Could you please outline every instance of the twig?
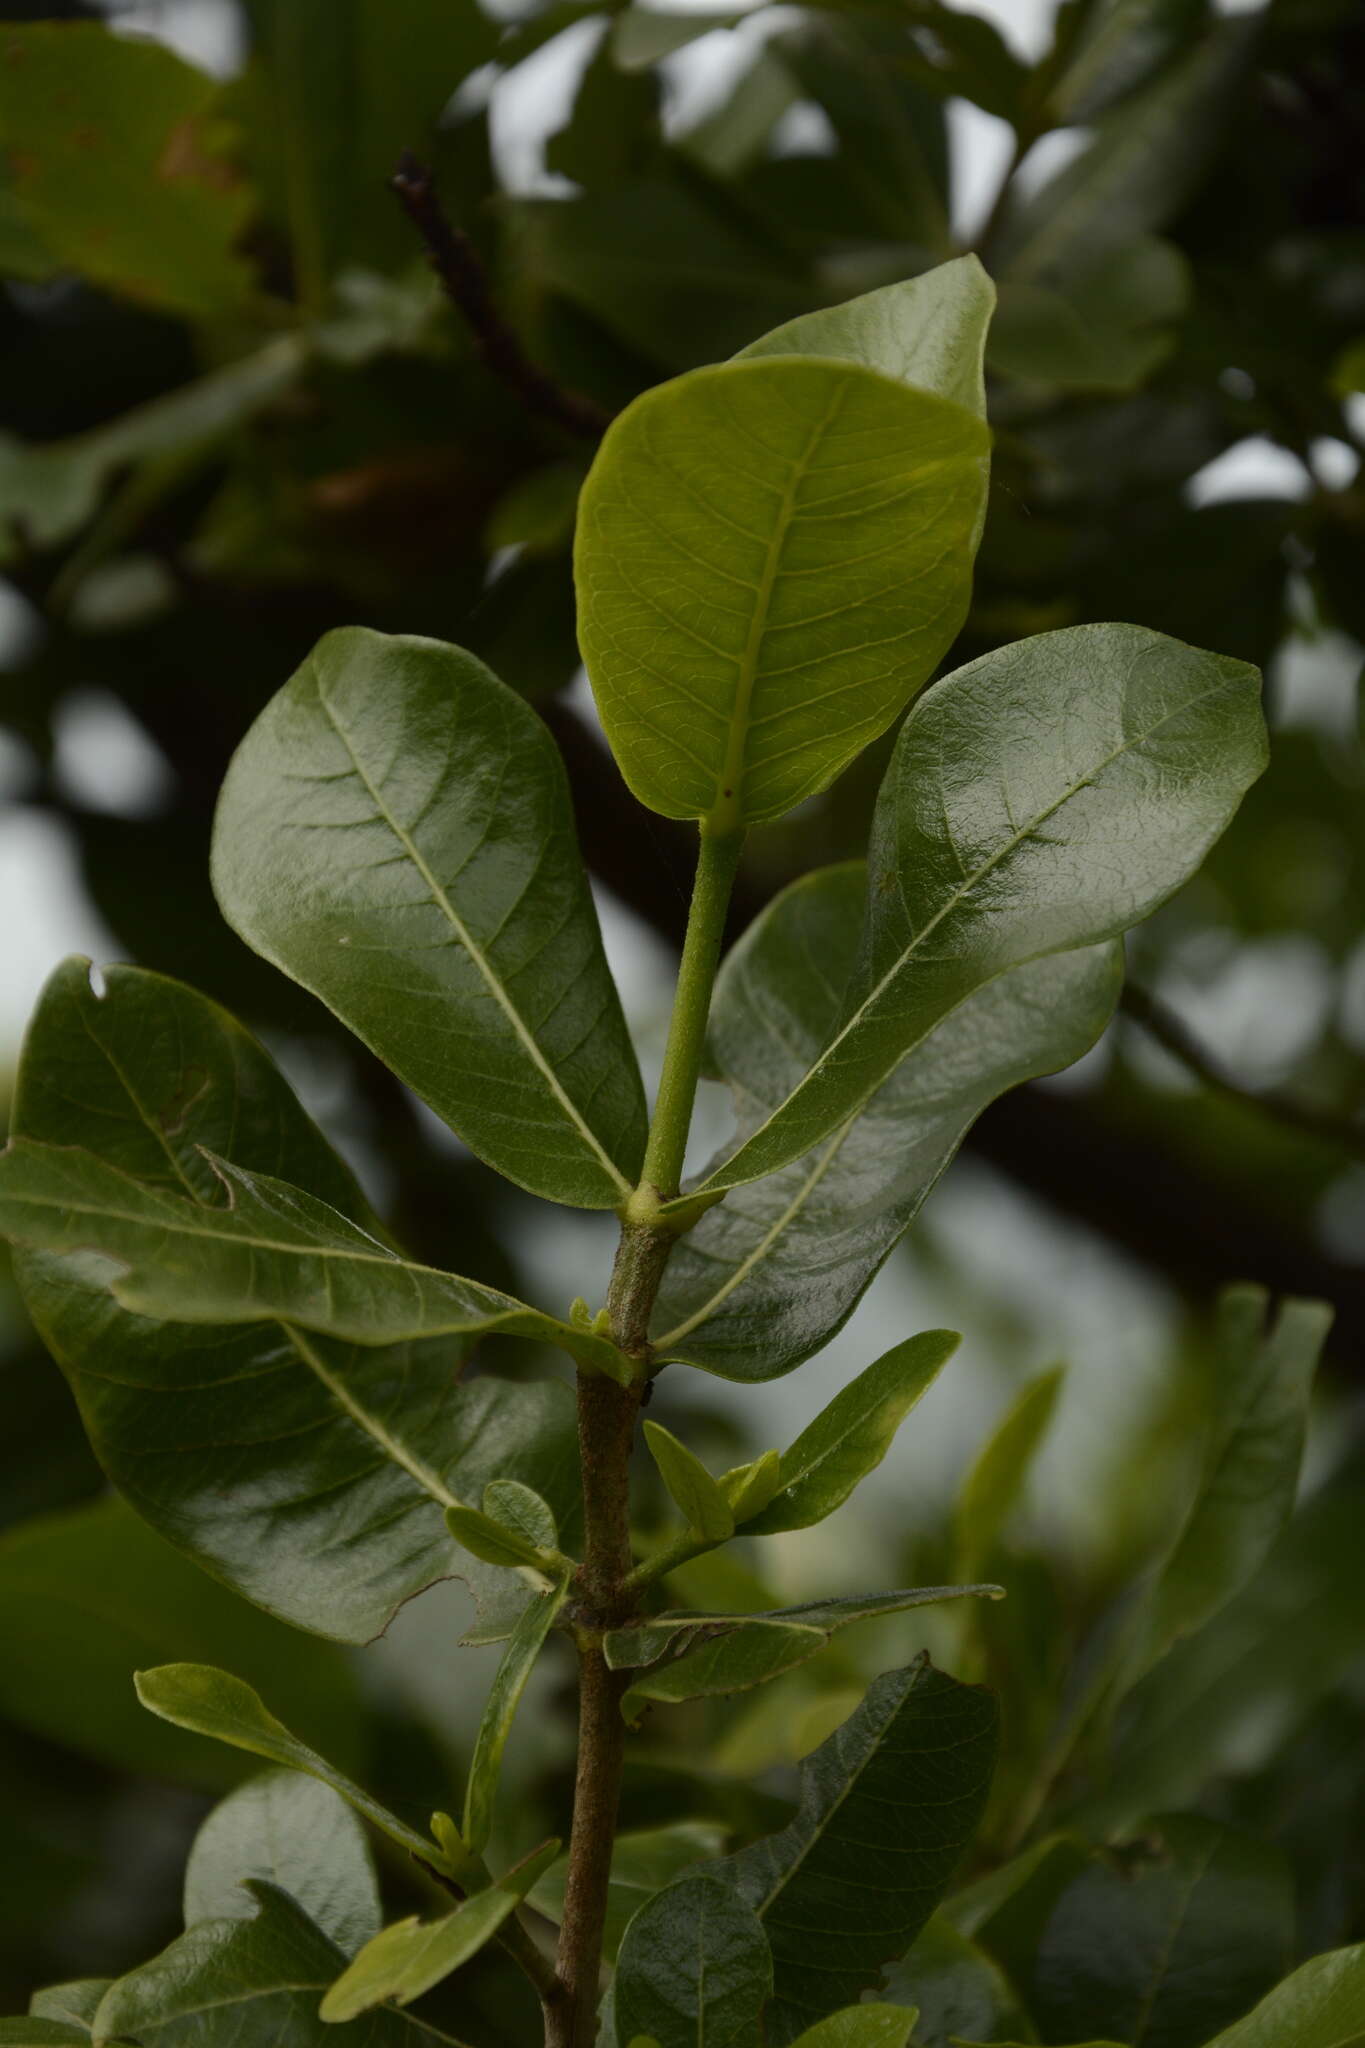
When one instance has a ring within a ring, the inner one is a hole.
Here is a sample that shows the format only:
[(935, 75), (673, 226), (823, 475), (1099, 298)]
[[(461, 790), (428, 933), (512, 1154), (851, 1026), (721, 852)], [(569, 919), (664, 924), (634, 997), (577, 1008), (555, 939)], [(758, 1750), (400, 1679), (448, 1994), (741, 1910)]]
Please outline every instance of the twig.
[(1129, 983), (1124, 989), (1120, 1007), (1157, 1043), (1208, 1086), (1299, 1133), (1350, 1151), (1365, 1160), (1365, 1128), (1324, 1112), (1276, 1090), (1257, 1091), (1246, 1088), (1230, 1075), (1197, 1039), (1181, 1019), (1148, 992)]
[(390, 184), (424, 242), (432, 266), (449, 300), (466, 322), (489, 369), (514, 391), (526, 408), (579, 437), (598, 440), (613, 416), (589, 397), (563, 388), (529, 359), (520, 342), (497, 311), (481, 259), (467, 235), (450, 221), (439, 201), (432, 172), (405, 150)]

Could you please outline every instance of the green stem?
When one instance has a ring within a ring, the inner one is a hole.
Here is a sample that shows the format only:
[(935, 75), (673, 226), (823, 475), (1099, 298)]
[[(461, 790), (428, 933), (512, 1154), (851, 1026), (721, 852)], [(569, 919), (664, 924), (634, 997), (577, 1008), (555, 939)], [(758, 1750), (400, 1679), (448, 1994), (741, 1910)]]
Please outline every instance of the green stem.
[[(644, 1163), (640, 1193), (651, 1202), (671, 1200), (678, 1193), (704, 1045), (707, 1022), (727, 911), (743, 842), (742, 831), (713, 836), (703, 824), (691, 906), (657, 1100)], [(648, 1220), (639, 1209), (630, 1220)]]

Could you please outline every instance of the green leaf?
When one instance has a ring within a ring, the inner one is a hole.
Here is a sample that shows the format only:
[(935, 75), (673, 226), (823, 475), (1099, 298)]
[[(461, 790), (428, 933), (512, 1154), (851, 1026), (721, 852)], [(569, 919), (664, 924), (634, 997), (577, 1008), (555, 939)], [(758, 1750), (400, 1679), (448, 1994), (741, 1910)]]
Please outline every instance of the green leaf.
[(733, 1627), (714, 1637), (702, 1636), (696, 1647), (636, 1678), (621, 1699), (621, 1713), (629, 1725), (637, 1726), (648, 1703), (674, 1704), (701, 1697), (732, 1694), (753, 1689), (807, 1660), (826, 1645), (829, 1637), (816, 1628), (773, 1621)]
[(671, 1496), (690, 1528), (709, 1541), (720, 1542), (734, 1534), (735, 1516), (722, 1488), (701, 1463), (672, 1433), (659, 1424), (646, 1420), (642, 1428), (649, 1450)]
[(702, 819), (718, 832), (778, 817), (827, 785), (889, 724), (936, 667), (965, 616), (985, 482), (986, 430), (968, 411), (855, 364), (779, 355), (703, 369), (643, 394), (610, 427), (582, 492), (575, 556), (581, 645), (604, 727), (626, 780), (640, 800), (669, 817)]
[(620, 1949), (614, 1983), (618, 2032), (623, 2040), (645, 2030), (665, 2048), (746, 2048), (757, 2036), (759, 2017), (773, 1983), (773, 1965), (763, 1927), (752, 1910), (727, 1886), (707, 1875), (687, 1877), (664, 1889), (639, 1910), (627, 1928)]
[(510, 1638), (486, 1702), (469, 1771), (461, 1832), (465, 1845), (474, 1856), (483, 1854), (491, 1834), (503, 1752), (529, 1676), (568, 1593), (567, 1579), (554, 1590), (530, 1603)]
[(630, 1368), (608, 1342), (539, 1312), (494, 1289), (405, 1261), (385, 1243), (318, 1198), (267, 1175), (254, 1175), (206, 1151), (205, 1159), (221, 1185), (216, 1204), (138, 1181), (89, 1152), (19, 1138), (0, 1155), (0, 1227), (16, 1241), (60, 1252), (97, 1250), (128, 1268), (111, 1283), (116, 1300), (133, 1313), (163, 1321), (218, 1324), (276, 1319), (361, 1345), (390, 1345), (438, 1336), (475, 1336), (500, 1330), (559, 1344), (586, 1366), (623, 1378)]
[(1135, 89), (1211, 24), (1207, 0), (1103, 0), (1087, 14), (1060, 78), (1048, 97), (1056, 117), (1069, 123), (1087, 122)]
[(112, 1980), (91, 1978), (71, 1981), (47, 1987), (34, 1992), (29, 2004), (29, 2015), (78, 2026), (88, 2039), (94, 2016), (103, 1995)]
[(609, 1668), (634, 1668), (651, 1664), (669, 1651), (680, 1652), (736, 1632), (789, 1629), (814, 1630), (826, 1637), (841, 1628), (866, 1620), (962, 1597), (1002, 1598), (1003, 1589), (993, 1585), (955, 1585), (894, 1590), (873, 1594), (833, 1597), (786, 1608), (730, 1613), (664, 1613), (638, 1624), (607, 1631), (602, 1641)]
[(543, 1552), (557, 1553), (559, 1543), (559, 1532), (553, 1509), (535, 1490), (518, 1481), (498, 1479), (490, 1482), (484, 1489), (483, 1502), (485, 1514), (509, 1529), (517, 1530)]
[(920, 1659), (875, 1681), (859, 1709), (801, 1766), (801, 1797), (792, 1825), (715, 1865), (715, 1871), (760, 1916), (774, 1961), (774, 1997), (763, 2015), (769, 2048), (786, 2048), (805, 2027), (850, 2003), (875, 1984), (883, 1965), (906, 1950), (933, 1912), (978, 1824), (989, 1789), (997, 1741), (995, 1702), (989, 1692), (959, 1684)]
[[(127, 1498), (159, 1532), (253, 1600), (294, 1624), (356, 1642), (378, 1635), (401, 1603), (463, 1563), (442, 1522), (443, 1507), (480, 1496), (493, 1478), (519, 1478), (547, 1496), (567, 1532), (580, 1515), (573, 1394), (550, 1379), (507, 1386), (488, 1376), (457, 1386), (458, 1353), (448, 1340), (373, 1350), (271, 1325), (154, 1323), (123, 1310), (109, 1291), (107, 1269), (83, 1256), (22, 1253), (15, 1260), (27, 1308), (71, 1381), (98, 1457)], [(87, 962), (73, 958), (57, 969), (44, 990), (21, 1059), (12, 1123), (17, 1134), (63, 1146), (94, 1144), (105, 1159), (155, 1187), (214, 1198), (220, 1186), (200, 1146), (261, 1172), (285, 1171), (366, 1229), (379, 1229), (354, 1182), (258, 1044), (217, 1005), (172, 980), (124, 966), (108, 969), (102, 998), (93, 991)], [(506, 1634), (527, 1594), (519, 1579), (477, 1568), (480, 1594), (510, 1593), (518, 1605), (487, 1626)], [(218, 1645), (197, 1639), (157, 1647), (156, 1655), (218, 1661)]]
[(1227, 1289), (1220, 1300), (1214, 1359), (1211, 1424), (1202, 1470), (1189, 1511), (1154, 1584), (1143, 1620), (1142, 1665), (1151, 1665), (1180, 1639), (1198, 1630), (1255, 1575), (1292, 1512), (1297, 1491), (1313, 1377), (1334, 1313), (1325, 1303), (1287, 1299), (1272, 1322), (1267, 1321), (1268, 1296), (1262, 1288), (1241, 1286)]
[[(951, 1160), (974, 1119), (996, 1096), (1022, 1081), (1067, 1065), (1089, 1049), (1112, 1013), (1122, 979), (1122, 948), (1117, 943), (1026, 965), (994, 978), (952, 1011), (904, 1059), (857, 1114), (808, 1155), (710, 1208), (672, 1254), (653, 1316), (655, 1350), (731, 1379), (762, 1380), (785, 1373), (819, 1350), (837, 1332)], [(709, 1041), (712, 1069), (731, 1087), (740, 1138), (750, 1134), (796, 1089), (839, 1024), (843, 993), (855, 971), (866, 890), (864, 864), (846, 863), (805, 876), (767, 907), (724, 962), (713, 1003)]]
[(254, 1681), (272, 1684), (285, 1710), (317, 1739), (354, 1761), (360, 1755), (362, 1718), (355, 1683), (338, 1651), (303, 1638), (238, 1599), (154, 1534), (114, 1497), (24, 1522), (0, 1536), (0, 1712), (11, 1721), (84, 1756), (136, 1773), (222, 1787), (242, 1775), (234, 1761), (150, 1721), (138, 1706), (132, 1679), (137, 1667), (158, 1659), (225, 1658), (238, 1662)]
[(959, 1570), (967, 1577), (982, 1568), (1019, 1500), (1034, 1459), (1051, 1422), (1066, 1370), (1059, 1366), (1028, 1381), (1011, 1404), (963, 1479), (954, 1511), (954, 1552)]
[(1357, 2048), (1365, 2033), (1365, 1943), (1313, 1957), (1272, 1990), (1251, 2013), (1216, 2037), (1207, 2048), (1293, 2048)]
[(508, 1526), (476, 1509), (454, 1505), (445, 1510), (446, 1525), (456, 1541), (476, 1558), (499, 1567), (514, 1569), (526, 1567), (545, 1573), (551, 1568), (552, 1561), (517, 1528)]
[(534, 1193), (587, 1208), (614, 1207), (630, 1192), (643, 1156), (646, 1117), (642, 1086), (577, 850), (567, 780), (554, 741), (534, 712), (469, 653), (436, 642), (351, 628), (329, 633), (253, 725), (228, 771), (214, 828), (213, 883), (225, 917), (258, 952), (320, 998), (494, 1168)]
[(203, 1665), (180, 1663), (136, 1673), (137, 1697), (149, 1711), (172, 1724), (248, 1752), (321, 1781), (362, 1816), (410, 1853), (431, 1864), (441, 1865), (443, 1858), (435, 1844), (392, 1814), (361, 1787), (297, 1737), (265, 1707), (257, 1692), (234, 1675)]
[[(160, 1956), (113, 1983), (100, 2003), (93, 2029), (96, 2044), (134, 2039), (148, 2048), (208, 2048), (230, 2040), (290, 2043), (288, 2048), (345, 2048), (346, 2036), (333, 2031), (318, 2017), (318, 2002), (346, 1958), (289, 1897), (270, 1884), (253, 1882), (250, 1888), (259, 1909), (252, 1918), (202, 1921), (173, 1942)], [(424, 2048), (437, 2040), (450, 2041), (395, 2013), (383, 2013), (352, 2033), (358, 2048)]]
[(470, 1960), (497, 1932), (548, 1865), (558, 1856), (561, 1844), (555, 1839), (527, 1858), (495, 1884), (466, 1898), (453, 1912), (434, 1922), (420, 1922), (415, 1916), (389, 1926), (373, 1938), (326, 1993), (319, 2011), (323, 2021), (335, 2023), (353, 2019), (390, 1999), (406, 2006)]
[(350, 1806), (329, 1785), (292, 1769), (279, 1769), (253, 1776), (221, 1802), (201, 1825), (189, 1855), (184, 1882), (184, 1915), (187, 1927), (207, 1920), (252, 1918), (255, 1908), (246, 1880), (266, 1881), (289, 1895), (318, 1928), (350, 1956), (379, 1930), (379, 1892), (368, 1844)]
[(76, 2048), (84, 2048), (91, 2038), (89, 2030), (76, 2024), (56, 2019), (35, 2016), (0, 2019), (0, 2048), (67, 2048), (67, 2044), (76, 2044)]
[[(607, 1961), (614, 1961), (627, 1924), (641, 1905), (693, 1866), (719, 1856), (728, 1830), (718, 1822), (691, 1819), (649, 1829), (622, 1832), (615, 1837), (608, 1890), (604, 1951)], [(558, 1926), (563, 1918), (566, 1867), (561, 1864), (542, 1877), (529, 1895), (529, 1903)]]
[(966, 997), (1010, 967), (1112, 938), (1156, 908), (1194, 871), (1266, 763), (1257, 671), (1134, 626), (1097, 625), (1041, 634), (963, 667), (921, 700), (903, 726), (878, 799), (869, 862), (869, 894), (859, 971), (846, 996), (843, 1020), (807, 1076), (701, 1187), (713, 1193), (760, 1177), (799, 1158), (863, 1106), (902, 1059)]
[(1073, 389), (1123, 393), (1141, 386), (1176, 346), (1176, 326), (1188, 307), (1191, 286), (1190, 265), (1177, 247), (1154, 236), (1142, 236), (1097, 250), (1043, 282), (1002, 280), (998, 313), (989, 338), (989, 363), (994, 373), (1030, 382)]
[(946, 2048), (963, 2034), (988, 2041), (1015, 2031), (1028, 2032), (1028, 2022), (1006, 1977), (990, 1957), (956, 1929), (942, 1913), (936, 1913), (904, 1958), (886, 1972), (880, 1992), (896, 2006), (916, 2011), (915, 2048)]
[(770, 1504), (747, 1525), (749, 1534), (773, 1534), (818, 1524), (843, 1503), (867, 1474), (881, 1464), (902, 1422), (932, 1384), (961, 1341), (956, 1332), (937, 1330), (922, 1333), (897, 1345), (847, 1383), (781, 1456), (781, 1485)]
[(884, 2004), (862, 2004), (827, 2017), (801, 2035), (793, 2048), (906, 2048), (917, 2018), (915, 2011)]
[(856, 363), (972, 411), (983, 422), (986, 416), (983, 356), (995, 301), (995, 288), (976, 256), (966, 255), (940, 265), (915, 278), (880, 288), (838, 306), (799, 315), (739, 351), (737, 360), (783, 355), (816, 356)]
[(769, 1504), (781, 1485), (781, 1457), (777, 1450), (767, 1450), (756, 1459), (722, 1474), (719, 1483), (731, 1510), (737, 1526), (749, 1521)]
[(232, 248), (250, 210), (251, 196), (230, 168), (215, 81), (154, 41), (116, 36), (95, 23), (10, 23), (0, 44), (0, 139), (13, 171), (13, 194), (23, 218), (56, 260), (108, 289), (195, 319), (240, 310), (248, 292), (248, 272)]
[(1150, 2048), (1202, 2048), (1223, 2025), (1248, 2010), (1288, 1966), (1294, 1935), (1294, 1886), (1281, 1851), (1201, 1818), (1179, 1815), (1151, 1821), (1128, 1848), (1099, 1853), (1062, 1889), (1043, 1928), (1029, 1973), (1015, 1980), (1043, 2039), (1063, 2041), (1108, 2033)]

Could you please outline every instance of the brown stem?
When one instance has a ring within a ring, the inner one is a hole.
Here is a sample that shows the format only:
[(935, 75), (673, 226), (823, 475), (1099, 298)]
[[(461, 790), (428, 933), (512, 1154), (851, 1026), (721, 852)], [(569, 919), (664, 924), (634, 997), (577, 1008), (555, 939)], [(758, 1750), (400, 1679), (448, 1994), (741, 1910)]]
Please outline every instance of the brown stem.
[(546, 2008), (546, 2048), (591, 2048), (596, 2038), (604, 1923), (624, 1759), (625, 1729), (619, 1705), (630, 1675), (608, 1670), (598, 1637), (586, 1632), (580, 1638), (580, 1716), (572, 1840), (558, 1955), (558, 1973), (563, 1996), (558, 2006)]
[(467, 324), (489, 369), (514, 391), (526, 408), (579, 437), (598, 440), (610, 422), (611, 413), (584, 395), (564, 389), (529, 359), (519, 340), (495, 307), (484, 266), (469, 237), (449, 220), (440, 203), (431, 171), (405, 150), (390, 184), (426, 245), (430, 262), (449, 300)]

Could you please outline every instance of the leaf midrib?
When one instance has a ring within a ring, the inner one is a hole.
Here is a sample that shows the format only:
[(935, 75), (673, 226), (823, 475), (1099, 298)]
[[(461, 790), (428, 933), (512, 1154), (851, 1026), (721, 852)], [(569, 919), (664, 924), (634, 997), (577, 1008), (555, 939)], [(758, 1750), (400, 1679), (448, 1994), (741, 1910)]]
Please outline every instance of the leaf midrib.
[(393, 815), (363, 764), (351, 736), (325, 694), (322, 678), (314, 674), (318, 703), (342, 745), (379, 818), (395, 838), (421, 876), (433, 904), (445, 918), (510, 1025), (517, 1040), (549, 1088), (560, 1109), (623, 1196), (631, 1193), (631, 1183), (617, 1166), (566, 1091), (499, 976), (426, 861), (408, 830)]
[[(1200, 703), (1229, 689), (1230, 679), (1225, 677), (1166, 713), (1151, 726), (1117, 747), (1009, 836), (991, 857), (965, 876), (958, 887), (902, 950), (815, 1061), (801, 1081), (744, 1142), (695, 1192), (709, 1191), (738, 1184), (724, 1179), (725, 1170), (752, 1148), (827, 1067), (840, 1048), (936, 929), (994, 870), (1047, 821), (1124, 756), (1145, 745), (1165, 724), (1194, 710)], [(884, 1076), (872, 1084), (855, 1107), (854, 1114), (865, 1104)], [(894, 1064), (899, 1064), (920, 1040), (911, 1040)], [(1025, 963), (1011, 960), (1011, 967)]]

